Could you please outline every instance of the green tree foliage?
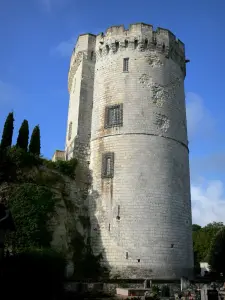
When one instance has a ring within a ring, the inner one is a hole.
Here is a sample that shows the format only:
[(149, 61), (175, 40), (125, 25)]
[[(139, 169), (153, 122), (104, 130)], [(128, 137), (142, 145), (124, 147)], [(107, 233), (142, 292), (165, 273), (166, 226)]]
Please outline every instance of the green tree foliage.
[(6, 119), (4, 126), (1, 142), (1, 149), (5, 149), (9, 147), (11, 147), (13, 134), (14, 126), (14, 119), (13, 112), (12, 112), (10, 113), (9, 113)]
[(62, 174), (68, 176), (73, 179), (75, 178), (75, 171), (78, 164), (78, 160), (75, 158), (73, 158), (67, 161), (60, 161), (60, 160), (55, 162), (44, 159), (42, 160), (44, 165), (49, 168), (55, 170), (56, 170)]
[(48, 222), (52, 217), (55, 211), (56, 203), (56, 199), (50, 189), (45, 187), (34, 184), (29, 183), (25, 183), (15, 187), (14, 187), (9, 199), (11, 213), (12, 213), (17, 230), (9, 235), (7, 239), (7, 246), (13, 248), (15, 252), (20, 252), (26, 249), (36, 248), (49, 247), (52, 238), (52, 234), (48, 227)]
[(194, 254), (195, 266), (199, 268), (199, 263), (204, 261), (208, 262), (208, 256), (211, 243), (213, 238), (221, 228), (225, 228), (222, 222), (212, 222), (214, 223), (210, 223), (204, 227), (198, 226), (200, 225), (193, 224), (192, 231), (193, 229), (193, 242)]
[(42, 163), (41, 158), (35, 156), (30, 153), (25, 152), (23, 149), (14, 146), (14, 147), (9, 148), (4, 151), (0, 151), (0, 184), (3, 182), (14, 183), (35, 181), (30, 178), (30, 173), (24, 171), (26, 170), (33, 167), (38, 166)]
[(41, 147), (40, 138), (40, 129), (38, 125), (34, 127), (31, 137), (29, 147), (29, 152), (35, 155), (40, 156)]
[(209, 251), (208, 260), (210, 266), (212, 271), (214, 271), (218, 274), (222, 273), (225, 274), (225, 227), (222, 227), (217, 233), (212, 240), (211, 246)]
[(192, 231), (195, 232), (201, 229), (202, 227), (200, 225), (194, 224), (192, 226)]
[(20, 127), (18, 136), (16, 146), (26, 151), (27, 151), (28, 146), (29, 134), (29, 127), (27, 119), (26, 121), (25, 119), (22, 123), (21, 127)]
[[(5, 244), (9, 249), (13, 249), (16, 254), (16, 261), (11, 262), (12, 272), (8, 278), (12, 278), (18, 270), (20, 275), (16, 275), (15, 281), (18, 282), (18, 278), (21, 274), (21, 270), (27, 261), (26, 270), (28, 277), (25, 276), (21, 283), (27, 286), (29, 279), (32, 275), (32, 282), (36, 282), (34, 278), (34, 273), (39, 272), (38, 277), (43, 277), (44, 268), (36, 269), (39, 265), (38, 261), (40, 257), (39, 252), (37, 261), (35, 255), (29, 255), (34, 249), (40, 251), (44, 250), (51, 251), (52, 229), (54, 228), (51, 226), (58, 206), (58, 201), (63, 199), (66, 207), (70, 212), (70, 207), (66, 204), (66, 200), (65, 181), (65, 174), (71, 178), (75, 179), (75, 170), (78, 162), (75, 158), (65, 162), (61, 161), (54, 162), (43, 159), (40, 155), (40, 130), (39, 125), (35, 127), (32, 134), (29, 147), (29, 151), (27, 151), (27, 144), (29, 132), (28, 123), (25, 119), (21, 126), (16, 146), (11, 147), (13, 126), (13, 114), (11, 113), (6, 121), (2, 141), (3, 148), (0, 148), (0, 197), (7, 201), (16, 227), (16, 232), (7, 233)], [(108, 271), (100, 266), (101, 255), (95, 257), (92, 252), (90, 247), (85, 242), (83, 237), (75, 233), (76, 224), (73, 224), (67, 233), (70, 237), (71, 243), (70, 247), (74, 254), (73, 258), (76, 270), (75, 278), (94, 278), (98, 277), (103, 273)], [(50, 275), (54, 275), (54, 271), (42, 282), (47, 282), (49, 287)], [(7, 128), (11, 128), (11, 134), (7, 134)], [(5, 187), (1, 190), (3, 182)], [(5, 269), (10, 270), (9, 265)], [(7, 278), (5, 272), (3, 278)], [(35, 262), (35, 267), (31, 264)], [(9, 125), (11, 119), (11, 127)], [(83, 220), (87, 224), (87, 220)], [(41, 259), (43, 262), (43, 255)]]

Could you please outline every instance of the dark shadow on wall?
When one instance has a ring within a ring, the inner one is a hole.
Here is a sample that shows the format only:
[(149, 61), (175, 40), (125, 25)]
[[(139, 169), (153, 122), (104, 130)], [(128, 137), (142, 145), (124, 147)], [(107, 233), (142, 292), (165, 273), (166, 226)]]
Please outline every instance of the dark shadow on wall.
[[(84, 256), (86, 258), (81, 265), (81, 267), (83, 270), (83, 276), (78, 276), (74, 276), (73, 280), (74, 279), (81, 281), (83, 277), (83, 280), (88, 281), (100, 281), (109, 280), (110, 266), (107, 259), (105, 249), (103, 248), (101, 232), (99, 221), (96, 217), (97, 202), (100, 196), (98, 191), (93, 190), (92, 183), (92, 172), (89, 167), (89, 163), (83, 162), (78, 165), (76, 175), (76, 180), (83, 191), (84, 199), (83, 198), (84, 203), (83, 203), (86, 208), (86, 215), (87, 219), (86, 228), (86, 244)], [(76, 266), (73, 267), (76, 269)]]

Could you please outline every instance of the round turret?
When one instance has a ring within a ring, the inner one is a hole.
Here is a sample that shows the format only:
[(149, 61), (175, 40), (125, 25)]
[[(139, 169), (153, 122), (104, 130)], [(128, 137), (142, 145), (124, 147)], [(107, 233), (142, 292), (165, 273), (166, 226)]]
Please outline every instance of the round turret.
[(176, 38), (170, 31), (160, 28), (154, 31), (151, 25), (141, 24), (134, 24), (126, 31), (123, 26), (110, 27), (105, 34), (96, 36), (95, 54), (96, 58), (94, 80), (94, 87), (90, 151), (91, 149), (90, 168), (92, 172), (92, 194), (90, 198), (91, 224), (91, 240), (94, 253), (98, 254), (103, 250), (104, 262), (111, 267), (111, 275), (119, 274), (126, 278), (170, 278), (191, 277), (193, 268), (192, 230), (190, 188), (188, 143), (187, 138), (184, 81), (186, 71), (184, 44)]

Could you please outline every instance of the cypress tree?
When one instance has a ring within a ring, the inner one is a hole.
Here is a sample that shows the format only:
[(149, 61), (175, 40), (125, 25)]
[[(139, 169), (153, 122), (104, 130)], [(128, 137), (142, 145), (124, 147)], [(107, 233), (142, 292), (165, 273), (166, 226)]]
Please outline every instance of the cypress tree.
[(27, 120), (24, 120), (22, 123), (21, 127), (20, 127), (18, 136), (16, 146), (27, 151), (28, 146), (29, 134), (29, 125)]
[(11, 147), (12, 143), (13, 132), (14, 128), (14, 119), (13, 112), (9, 113), (6, 119), (4, 126), (1, 142), (1, 149), (5, 149), (9, 147)]
[(34, 127), (31, 137), (29, 147), (29, 152), (36, 155), (40, 156), (40, 151), (41, 147), (40, 142), (40, 130), (39, 125), (38, 125)]

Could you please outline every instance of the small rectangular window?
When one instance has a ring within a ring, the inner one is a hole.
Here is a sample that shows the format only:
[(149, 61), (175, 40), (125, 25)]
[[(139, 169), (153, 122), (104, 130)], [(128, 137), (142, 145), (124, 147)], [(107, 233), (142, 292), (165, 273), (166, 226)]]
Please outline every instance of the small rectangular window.
[(114, 174), (114, 153), (112, 152), (107, 152), (109, 153), (104, 153), (102, 156), (102, 178), (113, 178)]
[(106, 107), (105, 114), (105, 128), (118, 127), (123, 125), (123, 105), (121, 104), (117, 104), (119, 105), (108, 106)]
[(124, 72), (128, 72), (129, 58), (124, 58), (123, 61), (123, 70)]

